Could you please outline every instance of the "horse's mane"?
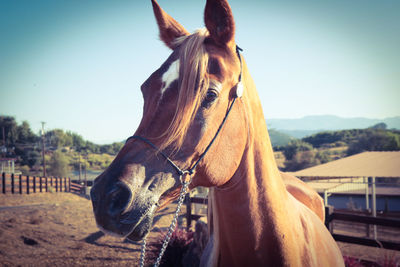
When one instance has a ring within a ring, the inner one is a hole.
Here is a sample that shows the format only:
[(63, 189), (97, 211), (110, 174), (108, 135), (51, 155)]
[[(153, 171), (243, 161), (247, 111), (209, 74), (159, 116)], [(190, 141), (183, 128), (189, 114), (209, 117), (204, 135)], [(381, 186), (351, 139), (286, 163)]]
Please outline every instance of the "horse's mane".
[(178, 98), (176, 108), (173, 119), (167, 129), (162, 135), (163, 141), (160, 147), (160, 151), (168, 147), (173, 151), (178, 151), (182, 144), (189, 127), (195, 116), (208, 89), (209, 83), (208, 76), (206, 75), (208, 66), (208, 55), (205, 48), (204, 41), (209, 34), (206, 29), (201, 29), (190, 35), (181, 37), (174, 41), (179, 48), (179, 63)]

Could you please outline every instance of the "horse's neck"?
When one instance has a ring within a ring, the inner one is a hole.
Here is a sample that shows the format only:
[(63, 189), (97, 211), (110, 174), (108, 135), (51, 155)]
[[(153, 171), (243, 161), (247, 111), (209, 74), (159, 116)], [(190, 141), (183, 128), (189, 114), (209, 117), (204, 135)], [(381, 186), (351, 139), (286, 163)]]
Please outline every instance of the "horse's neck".
[[(257, 151), (248, 151), (242, 165), (232, 179), (235, 184), (229, 185), (225, 188), (216, 188), (212, 190), (213, 223), (214, 239), (216, 243), (214, 248), (225, 262), (219, 264), (233, 266), (238, 263), (265, 262), (271, 261), (276, 264), (283, 265), (285, 257), (283, 256), (282, 237), (283, 230), (281, 226), (278, 222), (286, 221), (288, 196), (283, 183), (280, 177), (276, 166), (268, 166), (275, 164), (274, 159), (251, 159), (252, 153), (257, 154)], [(254, 251), (265, 251), (263, 255), (254, 255)], [(247, 255), (253, 255), (260, 258), (249, 259)], [(269, 239), (269, 243), (264, 241)]]
[[(202, 257), (202, 262), (208, 266), (344, 266), (340, 250), (330, 234), (317, 216), (288, 193), (276, 165), (260, 102), (252, 80), (246, 79), (246, 94), (243, 101), (245, 107), (249, 131), (248, 142), (238, 169), (228, 183), (222, 187), (210, 189), (209, 203), (212, 215), (210, 219), (212, 240)], [(249, 77), (245, 66), (244, 71), (244, 77)]]
[[(255, 100), (246, 104), (251, 107), (248, 114), (250, 137), (240, 165), (232, 179), (223, 188), (214, 188), (211, 192), (213, 219), (214, 250), (215, 261), (219, 257), (219, 266), (232, 266), (243, 264), (254, 266), (261, 262), (283, 266), (288, 259), (287, 254), (287, 240), (283, 233), (287, 233), (287, 226), (281, 222), (294, 221), (288, 211), (290, 199), (276, 165), (270, 141), (258, 98), (255, 94)], [(254, 254), (254, 250), (260, 254)], [(255, 258), (249, 258), (250, 254)]]

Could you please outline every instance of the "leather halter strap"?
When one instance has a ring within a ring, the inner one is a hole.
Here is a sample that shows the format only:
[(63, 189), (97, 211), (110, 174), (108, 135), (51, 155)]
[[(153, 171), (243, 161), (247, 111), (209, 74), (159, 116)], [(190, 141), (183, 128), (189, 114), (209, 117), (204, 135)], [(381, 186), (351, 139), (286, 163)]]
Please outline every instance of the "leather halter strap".
[[(227, 120), (229, 113), (230, 113), (237, 98), (242, 96), (236, 93), (234, 98), (227, 111), (224, 118), (219, 127), (216, 133), (204, 151), (193, 165), (189, 169), (183, 170), (176, 164), (162, 151), (153, 143), (148, 139), (144, 137), (138, 135), (134, 135), (128, 138), (126, 141), (127, 142), (132, 139), (140, 140), (150, 146), (166, 159), (167, 162), (177, 171), (178, 175), (182, 178), (186, 174), (192, 175), (195, 169), (200, 162), (205, 156), (210, 149), (220, 132), (223, 126)], [(240, 64), (240, 71), (237, 87), (242, 86), (241, 82), (242, 76), (242, 62), (240, 54), (240, 51), (244, 51), (238, 46), (236, 46), (236, 52), (239, 58)]]
[(235, 97), (232, 102), (227, 111), (224, 118), (217, 131), (213, 138), (208, 145), (204, 151), (193, 165), (189, 169), (183, 170), (176, 165), (170, 158), (153, 143), (148, 139), (144, 137), (136, 135), (130, 137), (125, 141), (127, 142), (132, 139), (135, 139), (140, 140), (147, 144), (155, 150), (157, 150), (167, 161), (177, 172), (179, 176), (183, 176), (185, 174), (193, 175), (194, 170), (200, 162), (205, 156), (209, 150), (219, 134), (228, 117), (229, 114), (237, 98), (238, 97)]

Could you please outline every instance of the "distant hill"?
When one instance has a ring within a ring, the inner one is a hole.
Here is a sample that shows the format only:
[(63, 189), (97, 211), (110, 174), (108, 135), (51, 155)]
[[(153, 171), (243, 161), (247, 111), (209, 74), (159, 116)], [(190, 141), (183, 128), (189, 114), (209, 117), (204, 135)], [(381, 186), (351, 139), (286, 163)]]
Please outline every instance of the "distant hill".
[(267, 124), (270, 129), (275, 129), (278, 131), (297, 138), (301, 138), (319, 132), (329, 130), (360, 129), (367, 128), (379, 123), (385, 123), (389, 129), (400, 129), (400, 116), (382, 119), (358, 118), (345, 118), (332, 115), (318, 115), (316, 116), (308, 116), (297, 119), (267, 119)]
[(293, 137), (282, 132), (278, 131), (274, 129), (270, 129), (268, 130), (272, 145), (273, 146), (283, 146), (287, 145), (290, 141), (294, 139)]
[(321, 129), (319, 130), (290, 130), (280, 129), (276, 131), (278, 131), (283, 134), (285, 134), (291, 137), (299, 139), (324, 131), (326, 131)]

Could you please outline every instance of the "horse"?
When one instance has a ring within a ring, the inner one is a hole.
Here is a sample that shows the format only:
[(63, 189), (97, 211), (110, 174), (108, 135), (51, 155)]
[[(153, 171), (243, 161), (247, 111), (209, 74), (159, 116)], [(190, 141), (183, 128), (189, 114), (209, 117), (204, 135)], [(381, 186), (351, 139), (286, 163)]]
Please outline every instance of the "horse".
[(153, 9), (160, 33), (160, 38), (172, 51), (171, 55), (141, 86), (144, 102), (142, 119), (134, 135), (129, 138), (109, 167), (95, 180), (91, 192), (94, 215), (98, 225), (104, 232), (136, 241), (144, 239), (151, 229), (154, 215), (160, 209), (185, 193), (186, 188), (192, 189), (198, 186), (210, 188), (209, 201), (211, 236), (201, 260), (201, 266), (344, 266), (342, 255), (336, 243), (323, 223), (323, 206), (319, 196), (298, 179), (279, 172), (275, 160), (259, 96), (240, 49), (235, 42), (235, 25), (231, 7), (226, 0), (207, 0), (204, 13), (205, 28), (191, 34), (180, 24), (163, 10), (156, 1), (152, 0)]

